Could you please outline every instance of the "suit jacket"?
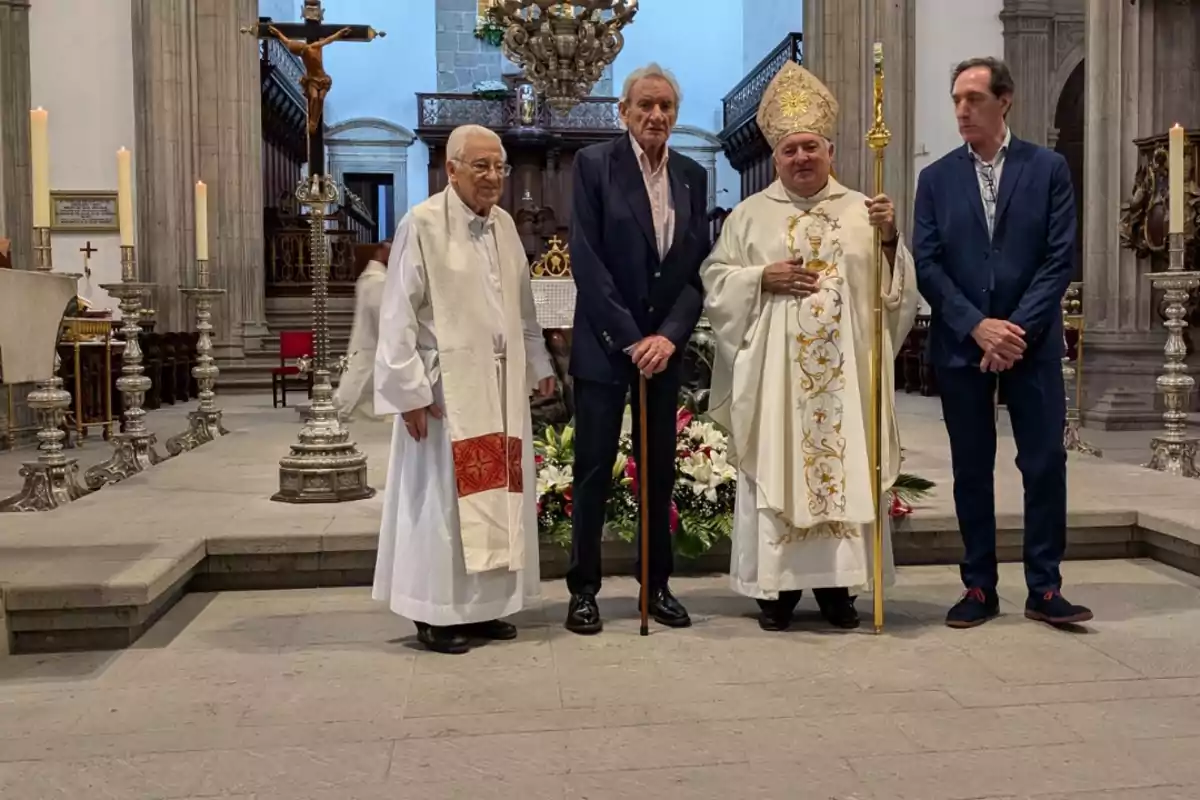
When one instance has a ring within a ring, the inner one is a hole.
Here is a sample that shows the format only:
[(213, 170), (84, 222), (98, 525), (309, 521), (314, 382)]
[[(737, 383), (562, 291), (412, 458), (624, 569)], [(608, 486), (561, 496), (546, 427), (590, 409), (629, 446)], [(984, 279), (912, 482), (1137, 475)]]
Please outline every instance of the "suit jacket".
[(707, 218), (707, 174), (696, 161), (669, 149), (667, 166), (675, 213), (674, 239), (664, 258), (659, 257), (649, 199), (629, 135), (579, 150), (574, 159), (572, 209), (569, 239), (572, 271), (577, 290), (570, 368), (571, 375), (586, 380), (611, 383), (627, 382), (633, 375), (632, 361), (624, 351), (647, 335), (662, 334), (675, 344), (674, 366), (679, 364), (702, 310), (702, 288), (698, 268), (710, 249)]
[(965, 144), (925, 168), (919, 175), (915, 204), (913, 246), (920, 292), (933, 309), (928, 344), (932, 364), (945, 367), (978, 366), (983, 353), (970, 334), (985, 317), (1011, 321), (1025, 331), (1027, 348), (1023, 359), (1062, 359), (1064, 346), (1060, 303), (1074, 272), (1077, 221), (1074, 193), (1066, 160), (1058, 153), (1014, 137), (1010, 141), (998, 189), (994, 231), (990, 240), (976, 170)]

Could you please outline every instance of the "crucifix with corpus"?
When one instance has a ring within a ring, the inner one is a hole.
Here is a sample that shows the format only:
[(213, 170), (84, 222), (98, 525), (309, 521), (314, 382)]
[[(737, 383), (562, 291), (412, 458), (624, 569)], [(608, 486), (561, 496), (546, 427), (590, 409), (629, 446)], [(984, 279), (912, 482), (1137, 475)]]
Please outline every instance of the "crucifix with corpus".
[(323, 108), (326, 97), (332, 86), (332, 79), (323, 66), (323, 50), (326, 45), (339, 41), (356, 42), (367, 42), (387, 34), (366, 25), (333, 25), (324, 23), (324, 11), (319, 0), (305, 0), (303, 10), (304, 23), (272, 23), (269, 17), (260, 18), (257, 24), (241, 29), (245, 33), (250, 33), (261, 39), (275, 37), (293, 54), (299, 57), (305, 69), (305, 75), (299, 80), (306, 96), (308, 107), (307, 131), (308, 135), (308, 163), (310, 176), (324, 174)]

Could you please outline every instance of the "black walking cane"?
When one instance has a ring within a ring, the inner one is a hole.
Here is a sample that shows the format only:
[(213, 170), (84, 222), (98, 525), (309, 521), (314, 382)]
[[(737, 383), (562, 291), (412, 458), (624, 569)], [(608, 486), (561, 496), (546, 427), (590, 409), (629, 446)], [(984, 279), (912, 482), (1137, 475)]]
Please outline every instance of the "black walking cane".
[(647, 377), (639, 371), (639, 422), (640, 440), (638, 468), (639, 488), (639, 509), (641, 538), (640, 545), (641, 567), (641, 585), (640, 602), (641, 622), (640, 635), (648, 637), (649, 631), (648, 623), (649, 611), (649, 515), (648, 500), (649, 496), (647, 463), (648, 459), (647, 400)]

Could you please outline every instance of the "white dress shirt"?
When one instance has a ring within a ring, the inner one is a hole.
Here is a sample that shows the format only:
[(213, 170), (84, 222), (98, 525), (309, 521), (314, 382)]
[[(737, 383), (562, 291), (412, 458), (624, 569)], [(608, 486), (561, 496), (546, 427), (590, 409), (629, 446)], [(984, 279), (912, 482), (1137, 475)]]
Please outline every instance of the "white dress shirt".
[(994, 228), (997, 203), (1002, 171), (1012, 136), (1011, 130), (1006, 127), (1004, 139), (999, 149), (991, 161), (986, 161), (974, 151), (972, 147), (968, 144), (968, 150), (975, 167), (990, 237), (994, 232)]
[(665, 147), (662, 158), (657, 167), (651, 165), (650, 159), (634, 137), (630, 133), (630, 140), (641, 171), (651, 208), (656, 238), (656, 242), (660, 258), (664, 258), (671, 245), (674, 233), (675, 215), (674, 205), (667, 166), (670, 154)]

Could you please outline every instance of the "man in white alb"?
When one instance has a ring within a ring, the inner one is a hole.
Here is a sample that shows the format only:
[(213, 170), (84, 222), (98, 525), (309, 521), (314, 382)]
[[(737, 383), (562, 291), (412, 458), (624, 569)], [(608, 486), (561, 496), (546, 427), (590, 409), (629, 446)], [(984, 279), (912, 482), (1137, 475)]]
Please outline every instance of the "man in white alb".
[(548, 397), (554, 390), (554, 373), (537, 320), (525, 253), (511, 216), (497, 205), (509, 168), (499, 137), (487, 128), (471, 125), (454, 130), (447, 145), (449, 187), (410, 210), (395, 234), (382, 307), (375, 371), (376, 412), (396, 414), (372, 596), (416, 624), (419, 641), (434, 652), (465, 653), (473, 640), (512, 639), (517, 628), (502, 619), (517, 612), (538, 593), (539, 571), (532, 438), (529, 398), (533, 389)]
[[(789, 61), (768, 86), (758, 112), (758, 125), (772, 147), (778, 180), (738, 205), (726, 220), (718, 244), (700, 271), (706, 291), (706, 311), (717, 341), (710, 402), (711, 416), (730, 432), (738, 479), (730, 572), (733, 589), (758, 601), (764, 630), (786, 630), (804, 589), (812, 589), (824, 617), (836, 627), (853, 628), (859, 624), (850, 589), (870, 585), (874, 477), (869, 467), (870, 373), (877, 285), (873, 283), (873, 227), (880, 228), (887, 270), (883, 359), (883, 490), (890, 486), (898, 472), (900, 451), (894, 408), (893, 358), (915, 319), (918, 297), (913, 262), (896, 229), (892, 202), (882, 195), (871, 199), (838, 183), (830, 174), (838, 106), (834, 97), (809, 71)], [(893, 573), (890, 537), (885, 546), (885, 582)]]
[(374, 412), (373, 372), (379, 329), (379, 315), (387, 272), (387, 263), (390, 257), (391, 241), (387, 239), (379, 245), (356, 282), (356, 302), (348, 353), (347, 367), (340, 379), (334, 402), (340, 414), (351, 419), (374, 420), (386, 419)]

